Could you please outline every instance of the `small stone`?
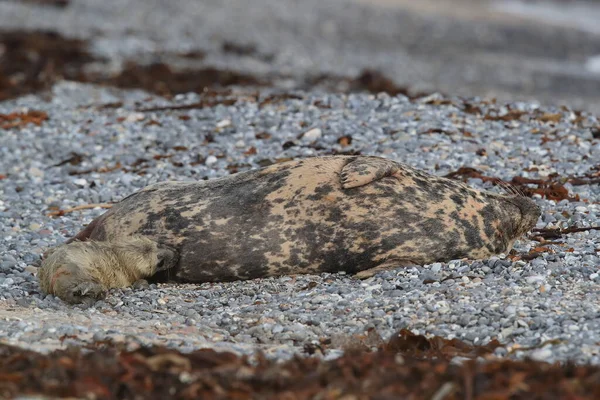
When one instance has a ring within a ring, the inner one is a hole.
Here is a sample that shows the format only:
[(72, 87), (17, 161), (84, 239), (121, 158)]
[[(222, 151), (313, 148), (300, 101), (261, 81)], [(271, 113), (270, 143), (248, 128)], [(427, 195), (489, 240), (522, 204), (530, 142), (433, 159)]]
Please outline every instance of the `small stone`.
[(23, 307), (27, 307), (31, 306), (33, 302), (32, 299), (25, 297), (23, 298), (17, 299), (16, 302), (19, 305)]
[(222, 129), (228, 127), (232, 125), (232, 121), (228, 119), (224, 119), (224, 120), (219, 121), (216, 125), (217, 128)]
[(2, 260), (4, 261), (11, 262), (16, 264), (17, 260), (11, 255), (10, 254), (6, 254), (2, 256)]
[(535, 275), (533, 276), (529, 276), (524, 279), (530, 284), (536, 284), (544, 282), (545, 278), (544, 276), (539, 275)]
[(137, 122), (141, 121), (145, 119), (145, 115), (142, 113), (132, 113), (128, 115), (125, 120), (127, 122)]
[(15, 262), (11, 261), (3, 261), (1, 262), (0, 263), (0, 271), (8, 271), (12, 269), (16, 264), (16, 260)]
[(519, 319), (518, 321), (517, 319), (517, 324), (521, 327), (526, 328), (530, 327), (529, 326), (526, 321), (525, 321), (521, 319)]
[(37, 276), (38, 268), (36, 267), (31, 265), (27, 265), (24, 269), (24, 271), (30, 273), (35, 276), (36, 274)]
[(29, 225), (29, 229), (33, 231), (36, 231), (40, 229), (41, 227), (41, 225), (37, 223), (32, 223)]
[(74, 179), (73, 182), (76, 185), (82, 187), (86, 187), (88, 183), (86, 179), (80, 178), (78, 179)]
[(35, 177), (44, 177), (45, 173), (40, 169), (36, 167), (31, 167), (29, 170), (30, 175), (34, 176)]
[(516, 314), (516, 307), (512, 305), (510, 305), (506, 307), (504, 311), (504, 315), (508, 316), (512, 316), (512, 315)]
[(302, 139), (309, 141), (313, 141), (318, 139), (322, 137), (322, 133), (321, 129), (317, 128), (310, 129), (312, 130), (307, 131), (302, 135)]
[(206, 158), (205, 164), (208, 166), (210, 166), (215, 164), (219, 161), (218, 160), (215, 156), (211, 155)]
[(2, 282), (1, 286), (7, 287), (12, 285), (14, 284), (14, 280), (11, 278), (7, 278)]
[(531, 358), (536, 361), (545, 361), (549, 360), (552, 356), (552, 354), (553, 354), (551, 350), (547, 348), (543, 348), (541, 349), (537, 349), (531, 352), (530, 355)]
[(505, 339), (509, 337), (509, 336), (513, 334), (514, 329), (512, 327), (508, 327), (501, 330), (500, 334), (504, 340)]

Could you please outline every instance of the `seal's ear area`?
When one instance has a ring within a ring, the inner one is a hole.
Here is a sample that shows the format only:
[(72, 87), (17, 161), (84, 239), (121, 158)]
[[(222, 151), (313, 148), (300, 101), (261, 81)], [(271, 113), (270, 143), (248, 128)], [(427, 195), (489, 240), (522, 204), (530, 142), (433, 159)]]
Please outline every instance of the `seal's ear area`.
[(373, 157), (358, 157), (344, 166), (341, 171), (340, 178), (342, 184), (342, 188), (347, 189), (363, 186), (380, 179), (396, 175), (399, 171), (398, 164), (386, 159)]

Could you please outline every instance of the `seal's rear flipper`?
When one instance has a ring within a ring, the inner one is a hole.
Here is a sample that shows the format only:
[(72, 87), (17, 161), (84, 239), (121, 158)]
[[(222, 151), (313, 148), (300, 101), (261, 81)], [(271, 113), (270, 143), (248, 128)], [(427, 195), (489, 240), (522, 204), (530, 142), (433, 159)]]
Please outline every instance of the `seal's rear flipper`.
[(353, 188), (365, 185), (385, 177), (390, 177), (396, 175), (399, 171), (398, 164), (390, 160), (372, 157), (361, 157), (352, 161), (343, 167), (340, 176), (342, 187), (345, 189)]
[(390, 259), (377, 266), (369, 269), (357, 272), (354, 277), (358, 279), (366, 279), (371, 277), (380, 272), (397, 268), (410, 266), (411, 265), (415, 265), (414, 263), (406, 260)]
[(158, 252), (157, 256), (158, 260), (156, 267), (155, 273), (161, 271), (168, 270), (177, 266), (179, 259), (179, 255), (178, 251), (171, 247), (163, 244), (157, 244)]

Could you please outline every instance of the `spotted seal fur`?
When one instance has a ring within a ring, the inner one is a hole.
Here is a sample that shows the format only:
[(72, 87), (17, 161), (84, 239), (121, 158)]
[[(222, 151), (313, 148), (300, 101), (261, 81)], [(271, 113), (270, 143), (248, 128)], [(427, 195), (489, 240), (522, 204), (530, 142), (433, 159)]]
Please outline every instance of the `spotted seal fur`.
[(165, 182), (149, 186), (125, 198), (92, 222), (71, 240), (54, 250), (42, 263), (40, 278), (42, 289), (71, 302), (93, 299), (112, 287), (123, 287), (167, 269), (175, 282), (196, 282), (242, 280), (289, 274), (345, 271), (365, 278), (378, 271), (408, 264), (424, 264), (461, 258), (480, 259), (508, 251), (515, 240), (534, 226), (541, 212), (532, 200), (518, 195), (501, 195), (476, 190), (463, 183), (436, 176), (384, 158), (359, 156), (329, 156), (296, 160), (208, 181), (192, 182)]

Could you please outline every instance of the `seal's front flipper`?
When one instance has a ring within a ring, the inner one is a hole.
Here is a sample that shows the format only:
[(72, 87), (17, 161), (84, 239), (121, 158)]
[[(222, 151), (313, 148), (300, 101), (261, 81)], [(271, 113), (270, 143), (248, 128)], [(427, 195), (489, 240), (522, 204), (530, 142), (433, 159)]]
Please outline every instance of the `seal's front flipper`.
[(343, 167), (340, 176), (342, 187), (345, 189), (353, 188), (365, 185), (380, 179), (397, 175), (399, 171), (398, 164), (390, 160), (373, 157), (360, 157), (349, 163)]
[(140, 279), (138, 280), (132, 284), (132, 289), (135, 290), (144, 290), (149, 289), (149, 283), (147, 280), (143, 279)]
[(164, 271), (175, 267), (179, 260), (179, 255), (177, 251), (173, 248), (163, 244), (157, 244), (158, 252), (157, 256), (158, 260), (156, 267), (155, 272)]
[(106, 294), (106, 289), (99, 283), (92, 281), (84, 281), (64, 291), (61, 297), (66, 302), (73, 304), (82, 303), (88, 306), (92, 306), (95, 302), (104, 298)]
[(404, 260), (394, 259), (390, 259), (377, 266), (369, 269), (357, 272), (354, 277), (358, 279), (366, 279), (371, 277), (380, 272), (407, 266), (414, 265), (414, 263)]

